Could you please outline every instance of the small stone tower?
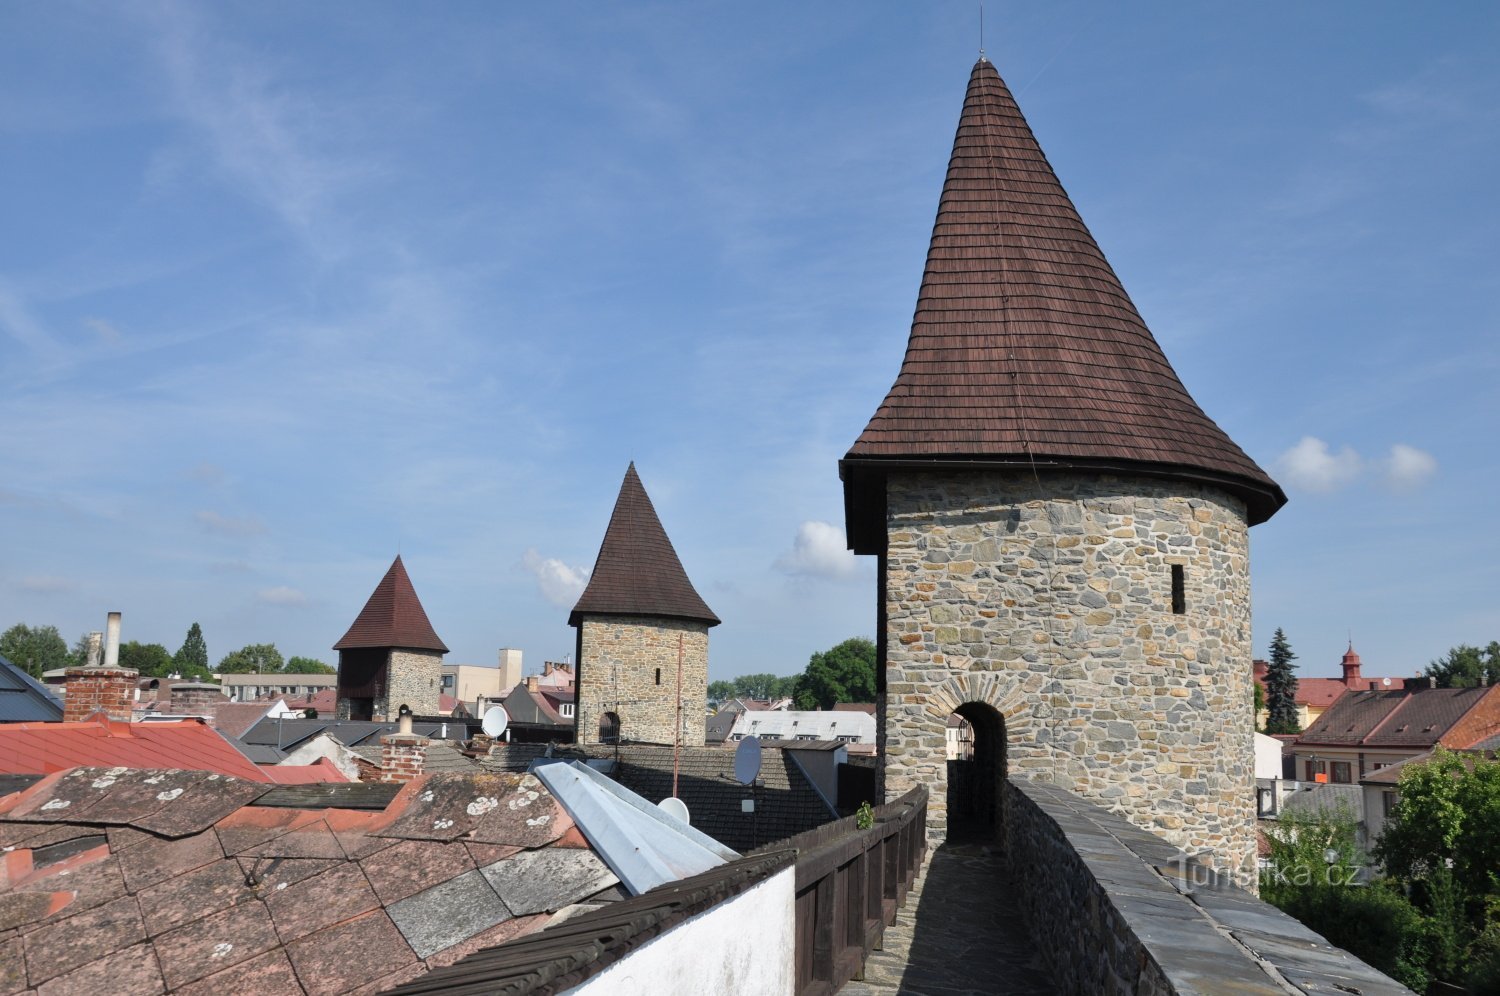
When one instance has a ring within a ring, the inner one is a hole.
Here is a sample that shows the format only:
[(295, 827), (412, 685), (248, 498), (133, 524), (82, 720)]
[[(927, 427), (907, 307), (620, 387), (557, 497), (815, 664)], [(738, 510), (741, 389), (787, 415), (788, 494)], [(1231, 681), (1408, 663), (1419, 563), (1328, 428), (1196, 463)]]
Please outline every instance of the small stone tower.
[(629, 741), (672, 745), (680, 728), (683, 745), (704, 745), (708, 671), (708, 629), (721, 623), (692, 586), (632, 463), (628, 468), (589, 582), (570, 615), (569, 624), (577, 628), (577, 740), (581, 743)]
[[(1000, 75), (983, 57), (972, 71), (938, 210), (905, 358), (893, 388), (840, 465), (850, 548), (877, 557), (882, 779), (887, 798), (923, 782), (932, 790), (928, 823), (938, 837), (962, 821), (998, 833), (1006, 776), (1044, 778), (1084, 795), (1247, 879), (1255, 873), (1248, 526), (1267, 520), (1286, 500), (1279, 487), (1198, 407), (1179, 380), (1070, 201)], [(975, 730), (975, 764), (945, 760), (945, 720), (957, 711)]]
[(449, 650), (437, 636), (416, 594), (399, 554), (346, 634), (332, 648), (339, 651), (337, 709), (338, 719), (393, 721), (404, 704), (417, 716), (438, 716), (442, 657)]

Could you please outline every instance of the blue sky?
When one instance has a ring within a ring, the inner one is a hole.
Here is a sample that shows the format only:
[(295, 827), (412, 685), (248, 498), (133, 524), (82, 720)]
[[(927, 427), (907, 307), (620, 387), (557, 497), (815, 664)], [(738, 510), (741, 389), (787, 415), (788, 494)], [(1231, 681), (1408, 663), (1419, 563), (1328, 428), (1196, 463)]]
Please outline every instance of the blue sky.
[[(873, 565), (842, 553), (838, 461), (876, 407), (899, 365), (977, 33), (975, 3), (102, 4), (9, 4), (0, 13), (0, 177), (0, 623), (56, 624), (69, 640), (122, 609), (126, 638), (177, 646), (193, 620), (202, 623), (213, 659), (251, 641), (325, 659), (399, 549), (452, 662), (492, 663), (499, 646), (521, 647), (530, 666), (572, 652), (566, 612), (593, 560), (626, 464), (633, 459), (692, 578), (724, 623), (711, 637), (711, 675), (800, 670), (811, 652), (874, 629)], [(1252, 534), (1256, 654), (1284, 626), (1307, 674), (1333, 674), (1350, 632), (1370, 674), (1410, 674), (1453, 644), (1500, 638), (1495, 516), (1500, 302), (1495, 164), (1500, 161), (1500, 8), (1486, 3), (987, 4), (987, 46), (1081, 212), (1198, 403), (1285, 486), (1292, 503)]]

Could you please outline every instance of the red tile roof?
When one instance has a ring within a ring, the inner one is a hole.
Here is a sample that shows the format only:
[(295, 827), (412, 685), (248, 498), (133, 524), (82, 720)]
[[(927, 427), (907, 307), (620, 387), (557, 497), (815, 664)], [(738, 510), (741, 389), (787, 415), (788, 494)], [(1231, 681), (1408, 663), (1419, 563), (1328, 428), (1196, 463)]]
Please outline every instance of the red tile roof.
[(627, 469), (590, 581), (570, 614), (569, 625), (579, 626), (584, 615), (652, 616), (702, 621), (713, 627), (721, 623), (692, 585), (658, 517), (632, 462)]
[[(285, 790), (224, 777), (173, 771), (116, 772), (95, 768), (50, 776), (22, 791), (0, 796), (0, 900), (5, 926), (25, 931), (24, 957), (15, 929), (0, 934), (0, 991), (228, 993), (353, 994), (386, 990), (479, 950), (545, 927), (555, 910), (616, 887), (617, 878), (592, 850), (566, 811), (534, 776), (518, 774), (436, 775), (413, 780), (382, 808), (292, 808), (268, 798)], [(341, 788), (383, 791), (374, 785)]]
[(1268, 519), (1287, 500), (1278, 485), (1202, 411), (1183, 386), (1065, 192), (1014, 99), (993, 65), (982, 57), (972, 72), (938, 209), (905, 358), (895, 384), (841, 464), (852, 510), (883, 495), (883, 461), (977, 461), (995, 465), (1120, 469), (1215, 483), (1248, 501), (1251, 524)]
[(366, 648), (401, 648), (431, 650), (447, 653), (448, 649), (435, 632), (417, 596), (399, 554), (346, 634), (333, 646), (335, 650)]
[(101, 714), (81, 722), (0, 724), (0, 774), (47, 774), (85, 766), (132, 769), (167, 768), (211, 772), (257, 782), (346, 781), (334, 766), (281, 769), (275, 778), (266, 767), (257, 766), (220, 734), (200, 720), (128, 723), (111, 720)]

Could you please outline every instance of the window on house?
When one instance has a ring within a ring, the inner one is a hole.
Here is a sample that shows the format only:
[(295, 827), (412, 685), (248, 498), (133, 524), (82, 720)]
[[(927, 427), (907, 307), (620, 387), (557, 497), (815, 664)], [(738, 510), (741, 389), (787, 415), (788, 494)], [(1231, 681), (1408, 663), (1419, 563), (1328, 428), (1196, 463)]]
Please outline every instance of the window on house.
[(1180, 564), (1172, 564), (1171, 569), (1172, 597), (1172, 613), (1177, 614), (1186, 614), (1185, 577), (1185, 566)]
[(1351, 767), (1350, 762), (1332, 762), (1331, 782), (1346, 784), (1351, 782)]
[(1382, 792), (1383, 815), (1388, 818), (1392, 815), (1396, 807), (1397, 801), (1397, 792), (1394, 790), (1386, 790)]
[(655, 668), (655, 684), (660, 687), (661, 684), (661, 668)]
[(1326, 762), (1319, 760), (1314, 760), (1310, 759), (1305, 762), (1305, 780), (1311, 782), (1317, 781), (1319, 775), (1326, 775)]
[(561, 703), (559, 712), (562, 717), (569, 718), (574, 716), (574, 703)]

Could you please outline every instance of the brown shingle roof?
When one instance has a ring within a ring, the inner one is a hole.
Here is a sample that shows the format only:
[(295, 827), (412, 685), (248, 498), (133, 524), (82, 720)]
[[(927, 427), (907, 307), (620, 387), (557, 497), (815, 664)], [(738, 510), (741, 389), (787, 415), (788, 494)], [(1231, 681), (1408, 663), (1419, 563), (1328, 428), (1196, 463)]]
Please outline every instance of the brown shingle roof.
[(399, 554), (349, 630), (334, 646), (335, 650), (363, 648), (402, 648), (432, 650), (447, 654), (448, 649), (435, 633), (419, 600)]
[[(1251, 524), (1268, 519), (1286, 500), (1280, 488), (1200, 409), (1184, 388), (1064, 190), (995, 66), (982, 58), (972, 72), (938, 209), (905, 359), (892, 389), (842, 463), (847, 492), (878, 488), (882, 461), (937, 460), (1126, 470), (1216, 482), (1248, 501)], [(851, 495), (851, 513), (862, 496)]]
[(588, 585), (571, 612), (568, 624), (578, 626), (584, 614), (655, 616), (702, 621), (713, 627), (721, 622), (695, 590), (665, 532), (632, 462), (628, 468)]

